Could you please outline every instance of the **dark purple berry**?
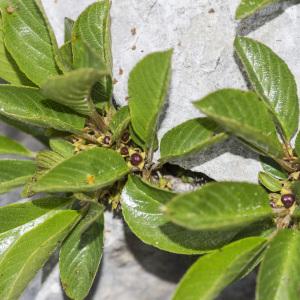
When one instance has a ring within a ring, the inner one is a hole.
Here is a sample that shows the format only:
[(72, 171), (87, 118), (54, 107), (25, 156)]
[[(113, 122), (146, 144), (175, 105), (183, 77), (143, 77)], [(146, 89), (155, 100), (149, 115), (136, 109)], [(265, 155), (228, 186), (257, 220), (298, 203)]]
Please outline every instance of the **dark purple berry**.
[(103, 139), (103, 143), (107, 145), (109, 145), (111, 140), (109, 136), (105, 136)]
[(130, 161), (133, 166), (138, 166), (143, 160), (142, 156), (138, 153), (135, 153), (131, 155), (130, 160)]
[(289, 208), (294, 204), (295, 200), (295, 196), (292, 194), (286, 194), (281, 196), (281, 201), (283, 204), (285, 208)]
[(130, 136), (129, 132), (125, 132), (125, 134), (124, 132), (121, 138), (121, 141), (125, 143), (127, 143), (129, 140)]
[(122, 147), (120, 150), (121, 155), (125, 155), (125, 156), (129, 154), (129, 151), (127, 147)]

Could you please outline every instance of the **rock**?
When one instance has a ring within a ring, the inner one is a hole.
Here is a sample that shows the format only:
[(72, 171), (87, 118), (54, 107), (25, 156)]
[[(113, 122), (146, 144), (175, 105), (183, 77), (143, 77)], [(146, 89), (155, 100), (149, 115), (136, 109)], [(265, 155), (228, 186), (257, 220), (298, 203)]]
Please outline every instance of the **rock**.
[[(287, 62), (295, 76), (299, 79), (300, 71), (299, 48), (300, 5), (294, 5), (297, 1), (291, 1), (275, 5), (239, 24), (234, 21), (234, 12), (240, 0), (227, 1), (219, 0), (212, 1), (194, 0), (112, 0), (112, 34), (115, 82), (115, 97), (120, 104), (126, 104), (128, 74), (139, 59), (151, 52), (170, 48), (174, 48), (172, 82), (165, 113), (159, 132), (160, 137), (171, 128), (184, 121), (202, 115), (193, 107), (192, 102), (219, 88), (230, 87), (246, 89), (247, 84), (233, 55), (233, 40), (236, 33), (246, 34), (267, 44)], [(121, 219), (114, 218), (108, 212), (106, 216), (105, 251), (102, 266), (89, 299), (106, 300), (114, 299), (127, 300), (141, 299), (146, 300), (162, 300), (169, 299), (178, 281), (186, 269), (192, 262), (193, 258), (169, 254), (145, 245), (132, 235)], [(256, 156), (234, 138), (180, 164), (186, 167), (200, 171), (217, 180), (239, 180), (257, 182), (257, 173), (260, 167)], [(64, 299), (58, 276), (55, 255), (46, 268), (38, 274), (22, 296), (22, 300)], [(60, 44), (63, 42), (63, 22), (65, 16), (75, 19), (82, 10), (95, 0), (42, 0)], [(218, 299), (254, 299), (255, 276), (251, 276), (226, 289)], [(30, 137), (15, 132), (1, 124), (1, 132), (24, 141), (30, 148), (40, 149), (42, 145), (36, 144)], [(18, 200), (18, 194), (12, 193), (0, 197), (1, 205)]]

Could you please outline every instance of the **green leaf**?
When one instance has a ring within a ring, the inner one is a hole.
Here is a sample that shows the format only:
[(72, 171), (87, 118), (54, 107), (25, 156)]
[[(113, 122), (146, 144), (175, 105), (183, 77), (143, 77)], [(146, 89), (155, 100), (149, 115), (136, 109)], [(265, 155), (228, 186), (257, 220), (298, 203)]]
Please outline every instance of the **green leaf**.
[[(294, 181), (291, 186), (291, 188), (296, 197), (296, 200), (299, 205), (300, 201), (300, 181), (298, 180), (296, 181)], [(300, 216), (300, 211), (298, 207), (298, 212)]]
[(262, 185), (272, 192), (278, 192), (282, 189), (282, 185), (280, 181), (277, 179), (273, 177), (266, 173), (262, 172), (260, 172), (259, 175), (259, 180)]
[(38, 89), (23, 87), (19, 87), (6, 85), (2, 85), (0, 88), (0, 114), (26, 123), (47, 128), (52, 128), (63, 131), (68, 131), (77, 133), (83, 129), (85, 120), (81, 117), (73, 113), (68, 109), (52, 101), (47, 100), (43, 97)]
[(248, 269), (249, 264), (254, 260), (264, 247), (266, 241), (264, 238), (254, 237), (237, 241), (219, 250), (198, 259), (187, 272), (181, 280), (173, 298), (173, 300), (214, 300), (225, 287), (233, 282), (239, 277), (241, 273)]
[(260, 160), (263, 170), (268, 174), (279, 179), (287, 179), (288, 175), (280, 166), (280, 165), (275, 162), (275, 161), (268, 157), (262, 156), (260, 156)]
[(3, 114), (2, 116), (0, 111), (0, 123), (2, 122), (7, 124), (17, 129), (30, 135), (31, 135), (37, 139), (42, 143), (46, 145), (48, 144), (48, 138), (45, 136), (47, 135), (46, 130), (45, 128), (42, 128), (30, 125), (16, 120), (17, 119), (12, 119), (4, 116)]
[(0, 206), (0, 234), (11, 230), (12, 229), (17, 228), (38, 218), (56, 209), (64, 209), (70, 206), (72, 202), (69, 198), (53, 197), (47, 197), (31, 201), (16, 203), (5, 206)]
[(145, 143), (148, 149), (152, 148), (155, 140), (158, 123), (158, 119), (165, 102), (165, 100), (168, 90), (171, 72), (171, 61), (172, 51), (171, 51), (153, 53), (147, 56), (137, 64), (130, 74), (128, 85), (129, 95), (130, 99), (129, 104), (132, 125), (135, 132)]
[[(101, 101), (106, 101), (110, 100), (112, 92), (112, 58), (111, 47), (110, 24), (110, 0), (102, 0), (104, 1), (99, 1), (91, 5), (84, 11), (82, 13), (76, 21), (73, 28), (72, 37), (72, 45), (74, 60), (74, 66), (78, 69), (78, 65), (82, 67), (92, 67), (91, 63), (82, 65), (83, 54), (93, 57), (92, 60), (98, 60), (104, 64), (109, 76), (103, 77), (100, 82), (100, 86), (97, 93)], [(98, 68), (95, 65), (94, 68)]]
[(33, 155), (33, 153), (28, 149), (14, 140), (11, 139), (5, 136), (0, 135), (0, 154), (11, 154), (25, 156), (32, 157)]
[(13, 84), (20, 85), (32, 85), (30, 82), (23, 73), (22, 73), (17, 65), (5, 47), (4, 43), (2, 18), (0, 16), (0, 78), (4, 79), (4, 80)]
[(223, 231), (236, 228), (241, 228), (261, 220), (266, 220), (272, 218), (272, 211), (269, 205), (268, 195), (263, 188), (258, 185), (248, 183), (228, 182), (219, 182), (217, 183), (210, 183), (195, 191), (176, 196), (166, 207), (166, 213), (170, 220), (177, 224), (193, 230), (218, 230)]
[[(146, 146), (144, 142), (140, 139), (133, 129), (131, 124), (130, 123), (129, 130), (130, 136), (134, 143), (140, 147), (145, 151), (146, 150)], [(154, 147), (156, 151), (156, 149), (158, 147)], [(156, 140), (157, 142), (157, 139)]]
[(87, 214), (80, 222), (64, 242), (61, 249), (59, 261), (60, 275), (63, 287), (67, 295), (72, 299), (85, 299), (88, 294), (98, 270), (102, 255), (103, 249), (103, 232), (104, 228), (103, 207), (93, 203)]
[(52, 138), (54, 139), (50, 139), (49, 143), (50, 147), (53, 151), (62, 155), (63, 157), (68, 158), (74, 155), (75, 149), (74, 145), (71, 143), (65, 140), (57, 138)]
[(0, 194), (5, 193), (14, 188), (22, 185), (26, 183), (33, 175), (35, 171), (36, 167), (35, 162), (28, 160), (0, 160)]
[(239, 20), (247, 17), (253, 14), (257, 11), (270, 4), (272, 4), (280, 1), (278, 0), (242, 0), (238, 8), (237, 9), (235, 18)]
[(218, 125), (213, 121), (207, 118), (197, 118), (185, 122), (173, 128), (164, 135), (161, 141), (160, 148), (161, 161), (165, 162), (169, 160), (178, 158), (182, 158), (188, 155), (195, 153), (208, 147), (216, 143), (225, 139), (226, 135), (223, 133), (218, 132)]
[(73, 66), (73, 57), (71, 41), (69, 41), (61, 46), (58, 50), (58, 54), (60, 62), (64, 65), (64, 70), (67, 72), (72, 70)]
[(72, 31), (75, 23), (76, 22), (71, 19), (66, 17), (65, 16), (64, 23), (65, 32), (64, 37), (64, 42), (66, 43), (70, 41), (71, 41), (72, 37)]
[(259, 271), (256, 295), (256, 300), (281, 300), (285, 299), (292, 300), (299, 300), (299, 279), (300, 259), (298, 254), (300, 245), (300, 233), (296, 230), (285, 229), (278, 232), (271, 242), (269, 247), (267, 250)]
[(20, 204), (15, 204), (5, 207), (0, 207), (0, 242), (1, 246), (0, 261), (0, 298), (3, 300), (17, 299), (20, 295), (25, 287), (44, 264), (60, 242), (64, 239), (70, 230), (79, 219), (81, 215), (77, 211), (65, 209), (66, 203), (57, 199), (53, 199), (49, 198)]
[(90, 96), (93, 86), (106, 75), (107, 75), (107, 71), (102, 71), (89, 68), (85, 68), (72, 71), (65, 74), (49, 78), (41, 87), (42, 93), (45, 97), (68, 107), (81, 114), (89, 116), (96, 111), (90, 99)]
[(299, 131), (296, 137), (295, 144), (295, 149), (296, 155), (300, 157), (300, 133)]
[(124, 106), (117, 111), (112, 118), (112, 119), (109, 125), (109, 128), (112, 133), (114, 141), (115, 140), (117, 140), (119, 138), (129, 125), (130, 121), (130, 115), (129, 111), (128, 106)]
[(239, 229), (232, 231), (225, 232), (211, 231), (192, 231), (170, 222), (163, 213), (163, 205), (169, 202), (176, 194), (150, 185), (135, 176), (130, 176), (123, 192), (122, 197), (122, 210), (124, 218), (133, 233), (145, 243), (165, 251), (182, 254), (194, 254), (207, 252), (220, 247), (227, 243), (232, 241), (235, 236), (239, 231)]
[(283, 149), (277, 137), (275, 125), (267, 108), (257, 97), (254, 93), (231, 89), (223, 89), (208, 95), (203, 99), (195, 103), (196, 107), (229, 131), (241, 138), (261, 151), (271, 156), (280, 158), (284, 157)]
[(36, 183), (32, 185), (33, 192), (64, 192), (87, 191), (93, 191), (110, 185), (124, 176), (129, 172), (129, 170), (123, 158), (119, 154), (112, 150), (100, 148), (93, 148), (89, 150), (81, 152), (61, 162), (40, 177)]
[(8, 50), (20, 68), (32, 82), (39, 85), (50, 76), (57, 75), (59, 71), (56, 65), (53, 45), (53, 41), (47, 27), (47, 21), (44, 19), (39, 7), (34, 0), (10, 0), (9, 3), (10, 11), (15, 10), (11, 12), (7, 9), (2, 9), (4, 36), (5, 44)]
[(290, 140), (298, 128), (299, 108), (296, 83), (293, 75), (284, 61), (279, 57), (269, 48), (263, 44), (254, 40), (244, 37), (237, 37), (235, 41), (235, 49), (245, 68), (254, 89), (257, 93), (266, 103), (274, 115), (277, 121), (280, 125), (287, 140)]

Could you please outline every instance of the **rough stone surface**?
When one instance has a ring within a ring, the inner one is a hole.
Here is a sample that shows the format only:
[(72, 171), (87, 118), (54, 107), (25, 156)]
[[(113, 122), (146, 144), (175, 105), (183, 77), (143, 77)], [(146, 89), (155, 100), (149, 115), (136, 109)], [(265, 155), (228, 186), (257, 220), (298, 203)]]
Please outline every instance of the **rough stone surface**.
[[(169, 99), (159, 133), (160, 138), (168, 129), (186, 120), (200, 115), (193, 106), (192, 102), (219, 88), (227, 87), (246, 88), (247, 84), (233, 55), (233, 40), (236, 33), (249, 35), (267, 44), (287, 62), (297, 79), (299, 88), (300, 68), (299, 52), (300, 32), (300, 5), (295, 5), (297, 1), (292, 1), (274, 6), (239, 24), (234, 21), (234, 13), (239, 0), (224, 1), (220, 0), (112, 0), (112, 29), (115, 79), (119, 82), (115, 85), (115, 97), (120, 104), (126, 104), (128, 74), (137, 61), (145, 55), (153, 51), (174, 48), (172, 84), (169, 95)], [(106, 214), (106, 238), (104, 259), (101, 270), (90, 298), (100, 300), (121, 299), (162, 300), (169, 299), (179, 278), (191, 261), (185, 257), (167, 254), (144, 245), (128, 232), (120, 219), (112, 220), (112, 215)], [(183, 165), (205, 173), (216, 180), (241, 180), (256, 182), (259, 165), (256, 155), (249, 151), (235, 139), (230, 140), (188, 160)], [(45, 269), (38, 274), (24, 294), (22, 300), (33, 299), (41, 300), (64, 299), (59, 283), (57, 266), (54, 257)], [(42, 0), (60, 43), (63, 39), (63, 21), (65, 16), (75, 19), (81, 10), (95, 0)], [(252, 274), (248, 279), (240, 282), (225, 290), (219, 299), (254, 299), (253, 288), (256, 277)], [(18, 134), (17, 138), (21, 139), (32, 148), (38, 149), (42, 146), (35, 143), (28, 136)], [(1, 205), (18, 199), (16, 192), (0, 197)], [(16, 134), (1, 123), (1, 133)], [(136, 28), (136, 35), (132, 34), (132, 28)]]

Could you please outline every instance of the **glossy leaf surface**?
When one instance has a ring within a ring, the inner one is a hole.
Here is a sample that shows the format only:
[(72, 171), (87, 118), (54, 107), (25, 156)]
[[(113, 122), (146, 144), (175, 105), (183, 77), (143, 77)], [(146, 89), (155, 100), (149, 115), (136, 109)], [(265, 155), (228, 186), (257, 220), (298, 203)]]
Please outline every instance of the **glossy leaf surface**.
[(75, 228), (64, 242), (60, 251), (59, 265), (60, 269), (60, 276), (64, 290), (71, 299), (85, 299), (89, 292), (99, 266), (103, 250), (103, 232), (104, 228), (103, 207), (96, 204), (92, 204), (84, 218), (79, 222)]
[(44, 199), (31, 202), (16, 204), (0, 208), (0, 268), (0, 298), (6, 300), (17, 299), (23, 290), (37, 272), (44, 264), (60, 242), (63, 240), (73, 226), (79, 220), (80, 215), (77, 211), (65, 209), (66, 204), (64, 200), (54, 199)]
[(261, 98), (265, 100), (267, 104), (270, 108), (281, 127), (284, 135), (285, 135), (287, 140), (290, 140), (298, 128), (299, 108), (296, 83), (293, 75), (284, 61), (279, 57), (268, 47), (261, 43), (246, 37), (237, 37), (235, 41), (235, 49), (245, 68), (254, 89)]
[(145, 243), (169, 252), (184, 254), (194, 254), (207, 252), (220, 247), (231, 241), (239, 231), (239, 229), (227, 232), (209, 231), (192, 231), (170, 222), (163, 213), (163, 206), (171, 200), (176, 194), (150, 185), (144, 182), (136, 176), (130, 176), (123, 192), (122, 197), (122, 207), (123, 215), (127, 224), (134, 233), (139, 238)]
[(55, 75), (59, 73), (55, 60), (55, 55), (53, 46), (53, 42), (47, 27), (47, 23), (44, 18), (38, 6), (34, 0), (9, 0), (9, 9), (7, 8), (2, 10), (4, 35), (5, 44), (9, 52), (17, 63), (20, 68), (32, 82), (39, 85), (50, 76)]
[(281, 158), (284, 156), (281, 144), (278, 140), (276, 133), (276, 129), (271, 116), (267, 108), (254, 93), (231, 89), (224, 89), (210, 94), (203, 99), (195, 103), (196, 107), (226, 129), (244, 140), (264, 153), (272, 156)]
[(267, 250), (259, 271), (256, 295), (256, 300), (280, 300), (284, 299), (295, 300), (299, 299), (299, 283), (300, 275), (299, 277), (300, 259), (298, 254), (300, 245), (300, 234), (298, 230), (283, 229), (272, 240), (268, 249)]
[(216, 183), (210, 183), (195, 191), (178, 195), (166, 205), (166, 213), (170, 220), (180, 225), (193, 230), (225, 230), (244, 227), (248, 225), (262, 220), (266, 220), (272, 218), (272, 211), (269, 205), (268, 195), (263, 188), (258, 185), (248, 183), (228, 182), (220, 182)]
[(2, 18), (0, 18), (0, 78), (1, 78), (8, 82), (12, 84), (21, 85), (30, 85), (30, 82), (26, 77), (20, 70), (16, 63), (9, 53), (5, 47), (4, 43), (3, 32)]
[(259, 175), (259, 179), (260, 183), (270, 191), (273, 192), (278, 192), (282, 189), (282, 185), (280, 181), (277, 179), (273, 177), (266, 173), (262, 172), (260, 172)]
[(268, 174), (279, 179), (285, 179), (289, 176), (288, 175), (280, 166), (280, 165), (275, 162), (275, 161), (268, 157), (260, 156), (260, 160), (263, 170)]
[(221, 249), (198, 259), (187, 272), (181, 280), (173, 298), (173, 300), (214, 300), (222, 290), (228, 285), (237, 279), (241, 273), (248, 269), (249, 264), (254, 261), (256, 257), (262, 250), (266, 241), (264, 238), (254, 237), (237, 241)]

